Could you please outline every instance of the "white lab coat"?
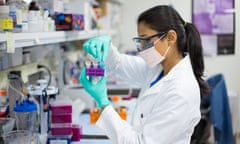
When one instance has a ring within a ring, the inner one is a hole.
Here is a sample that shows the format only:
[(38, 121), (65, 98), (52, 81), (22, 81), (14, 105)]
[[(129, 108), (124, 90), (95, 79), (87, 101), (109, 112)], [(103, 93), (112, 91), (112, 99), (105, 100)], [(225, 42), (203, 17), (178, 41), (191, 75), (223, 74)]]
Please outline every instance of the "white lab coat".
[(107, 106), (102, 113), (97, 123), (98, 126), (103, 129), (113, 142), (113, 144), (189, 144), (194, 128), (200, 119), (200, 91), (199, 86), (194, 76), (191, 65), (190, 59), (188, 55), (175, 66), (171, 70), (171, 71), (153, 86), (150, 89), (149, 84), (156, 79), (162, 70), (161, 64), (154, 68), (149, 68), (142, 58), (134, 56), (129, 56), (119, 53), (113, 45), (109, 51), (106, 63), (107, 70), (111, 72), (124, 80), (141, 87), (141, 91), (139, 96), (133, 116), (131, 125), (127, 122), (121, 119), (115, 111), (112, 106)]

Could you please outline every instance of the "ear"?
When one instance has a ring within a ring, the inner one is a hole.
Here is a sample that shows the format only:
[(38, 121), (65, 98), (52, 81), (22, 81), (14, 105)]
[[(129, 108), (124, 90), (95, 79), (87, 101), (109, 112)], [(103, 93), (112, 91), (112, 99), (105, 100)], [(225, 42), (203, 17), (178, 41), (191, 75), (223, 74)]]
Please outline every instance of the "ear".
[(176, 31), (173, 30), (169, 30), (167, 35), (167, 39), (170, 44), (174, 45), (176, 43), (177, 39), (177, 35)]

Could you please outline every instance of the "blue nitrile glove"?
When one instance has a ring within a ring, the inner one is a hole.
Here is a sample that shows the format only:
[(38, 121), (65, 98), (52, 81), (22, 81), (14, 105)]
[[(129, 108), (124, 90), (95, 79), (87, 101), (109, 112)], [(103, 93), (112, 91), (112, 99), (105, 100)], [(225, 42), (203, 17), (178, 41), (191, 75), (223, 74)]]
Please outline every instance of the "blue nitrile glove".
[(105, 60), (107, 56), (110, 45), (112, 40), (111, 37), (110, 37), (106, 35), (102, 36), (101, 36), (93, 38), (88, 40), (83, 44), (83, 48), (84, 50), (95, 58), (99, 60), (97, 61), (105, 61)]
[(102, 107), (107, 105), (111, 102), (108, 99), (107, 95), (106, 80), (106, 76), (102, 77), (102, 79), (96, 84), (94, 84), (86, 78), (86, 69), (85, 66), (81, 72), (80, 77), (80, 81), (86, 91), (94, 98), (98, 105), (98, 107), (102, 108)]

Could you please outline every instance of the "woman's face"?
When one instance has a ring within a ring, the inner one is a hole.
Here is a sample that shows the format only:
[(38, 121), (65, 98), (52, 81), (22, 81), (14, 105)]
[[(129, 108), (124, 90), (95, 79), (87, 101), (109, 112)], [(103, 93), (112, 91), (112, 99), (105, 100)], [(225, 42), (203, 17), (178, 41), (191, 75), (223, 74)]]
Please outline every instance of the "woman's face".
[[(140, 22), (138, 25), (138, 36), (141, 37), (147, 37), (158, 34), (159, 32), (150, 28), (145, 22)], [(163, 55), (168, 47), (168, 45), (167, 41), (165, 37), (162, 38), (162, 39), (158, 41), (155, 45), (155, 49), (162, 55)], [(149, 41), (148, 43), (150, 43), (158, 40), (159, 38), (159, 36), (154, 36), (156, 37), (152, 37)]]

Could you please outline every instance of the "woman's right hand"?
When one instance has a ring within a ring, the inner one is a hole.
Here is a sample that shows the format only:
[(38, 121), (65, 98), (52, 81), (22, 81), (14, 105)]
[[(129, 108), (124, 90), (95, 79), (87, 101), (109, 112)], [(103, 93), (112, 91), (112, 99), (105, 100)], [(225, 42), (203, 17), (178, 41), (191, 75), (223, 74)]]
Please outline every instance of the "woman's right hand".
[(85, 42), (84, 41), (83, 48), (84, 50), (95, 58), (99, 60), (97, 61), (105, 61), (106, 58), (109, 50), (110, 45), (112, 40), (111, 37), (110, 37), (106, 35), (102, 36), (101, 36), (90, 39)]
[(98, 107), (103, 108), (105, 106), (109, 105), (110, 101), (108, 100), (107, 91), (106, 83), (107, 79), (106, 81), (106, 76), (103, 76), (100, 81), (96, 84), (94, 84), (86, 78), (86, 69), (84, 66), (83, 70), (82, 70), (79, 78), (82, 85), (87, 92), (94, 98), (98, 105)]

